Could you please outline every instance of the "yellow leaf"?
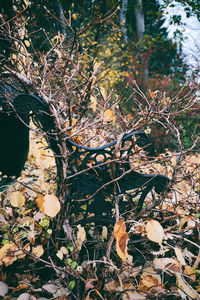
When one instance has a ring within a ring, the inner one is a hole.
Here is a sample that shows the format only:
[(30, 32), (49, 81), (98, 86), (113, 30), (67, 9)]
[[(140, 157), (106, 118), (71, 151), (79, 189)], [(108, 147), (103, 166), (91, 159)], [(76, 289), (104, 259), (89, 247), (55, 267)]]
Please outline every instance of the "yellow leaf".
[(59, 212), (61, 207), (58, 198), (53, 194), (48, 194), (44, 196), (38, 196), (36, 200), (37, 205), (41, 212), (42, 212), (47, 215), (51, 217), (55, 217)]
[(114, 110), (108, 109), (106, 110), (105, 111), (103, 115), (103, 118), (104, 122), (115, 122), (115, 115), (113, 111)]
[(157, 243), (161, 244), (164, 236), (164, 232), (163, 228), (158, 221), (156, 221), (152, 219), (153, 220), (149, 220), (145, 226), (146, 231), (148, 239)]
[(25, 202), (25, 198), (22, 192), (18, 191), (13, 192), (9, 193), (10, 202), (13, 207), (17, 207), (19, 208), (23, 206)]
[(44, 254), (44, 250), (42, 245), (37, 245), (39, 246), (33, 247), (32, 252), (35, 256), (39, 257), (43, 255)]

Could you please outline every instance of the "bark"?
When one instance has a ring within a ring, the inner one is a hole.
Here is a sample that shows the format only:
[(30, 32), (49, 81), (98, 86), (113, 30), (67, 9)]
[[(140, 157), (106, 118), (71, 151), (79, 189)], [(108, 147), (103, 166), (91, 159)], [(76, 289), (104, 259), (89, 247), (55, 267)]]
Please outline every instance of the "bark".
[[(145, 29), (144, 12), (143, 14), (142, 0), (138, 0), (135, 9), (136, 27), (137, 34), (138, 40), (139, 41), (143, 40), (144, 36)], [(148, 79), (148, 66), (146, 63), (144, 66), (144, 76), (146, 82)]]
[(137, 6), (135, 8), (136, 25), (136, 26), (138, 41), (141, 41), (144, 37), (145, 27), (144, 16), (142, 6), (142, 0), (138, 0), (137, 2)]
[(58, 22), (59, 29), (61, 34), (65, 37), (66, 37), (66, 24), (64, 15), (63, 8), (61, 4), (60, 0), (56, 0), (55, 3), (57, 11), (59, 16), (60, 22)]
[(124, 43), (126, 44), (128, 41), (127, 33), (126, 22), (126, 16), (128, 4), (128, 0), (122, 0), (122, 2), (120, 12), (120, 16), (119, 16), (120, 18), (121, 30), (123, 34), (124, 38)]

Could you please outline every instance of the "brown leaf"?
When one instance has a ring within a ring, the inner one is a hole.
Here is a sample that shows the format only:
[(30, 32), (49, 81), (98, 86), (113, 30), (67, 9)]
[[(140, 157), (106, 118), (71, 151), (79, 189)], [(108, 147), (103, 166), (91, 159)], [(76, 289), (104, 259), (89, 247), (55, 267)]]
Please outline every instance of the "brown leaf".
[(98, 280), (94, 278), (90, 278), (86, 280), (85, 285), (85, 291), (88, 291), (90, 289), (94, 289), (95, 285), (94, 283), (98, 282), (96, 281)]
[(117, 253), (122, 260), (124, 261), (129, 258), (129, 255), (127, 251), (127, 247), (128, 239), (129, 237), (127, 231), (126, 233), (126, 228), (125, 223), (121, 220), (115, 224), (114, 231), (114, 236), (116, 240), (116, 249)]
[(144, 272), (142, 273), (139, 285), (139, 289), (142, 290), (148, 290), (152, 287), (156, 286), (160, 286), (162, 285), (161, 276), (155, 272), (155, 270), (153, 268), (149, 267), (150, 268), (146, 268)]

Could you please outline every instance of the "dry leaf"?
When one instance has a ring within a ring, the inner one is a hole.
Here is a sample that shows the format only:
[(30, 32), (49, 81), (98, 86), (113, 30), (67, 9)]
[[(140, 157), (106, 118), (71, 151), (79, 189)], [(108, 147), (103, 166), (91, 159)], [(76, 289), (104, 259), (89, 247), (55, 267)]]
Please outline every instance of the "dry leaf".
[(183, 254), (180, 248), (176, 247), (174, 249), (176, 256), (178, 260), (181, 264), (181, 265), (185, 266), (186, 264)]
[(162, 285), (161, 276), (155, 272), (155, 270), (153, 268), (149, 267), (150, 268), (146, 268), (144, 272), (142, 273), (139, 285), (139, 289), (142, 290), (149, 290), (151, 287), (160, 286)]
[(125, 223), (121, 220), (115, 224), (114, 231), (114, 236), (116, 240), (116, 249), (117, 253), (122, 260), (124, 261), (128, 259), (129, 257), (129, 255), (127, 251), (127, 247), (128, 239), (129, 237), (127, 231), (126, 233), (126, 228)]
[(178, 291), (179, 295), (180, 293), (181, 299), (188, 299), (188, 297), (192, 299), (198, 300), (200, 299), (200, 295), (190, 286), (192, 285), (188, 285), (184, 278), (182, 277), (180, 273), (176, 272), (175, 274), (177, 282), (177, 286), (179, 287)]
[(122, 300), (132, 300), (130, 299), (135, 300), (143, 300), (147, 299), (145, 295), (139, 294), (138, 292), (134, 291), (128, 291), (124, 296), (124, 298), (122, 295)]
[(96, 113), (97, 101), (96, 97), (92, 96), (90, 98), (91, 104), (90, 102), (90, 106), (94, 113), (95, 111)]
[(187, 265), (185, 265), (184, 273), (185, 275), (190, 276), (190, 277), (194, 282), (196, 279), (196, 275), (194, 274), (195, 272), (193, 268)]
[(20, 284), (15, 288), (12, 290), (16, 292), (21, 290), (29, 288), (29, 286), (30, 285), (24, 283)]
[(57, 257), (61, 260), (63, 260), (64, 255), (62, 251), (60, 250), (58, 250), (56, 254)]
[(106, 110), (105, 111), (103, 115), (103, 118), (104, 122), (115, 122), (115, 115), (113, 111), (114, 110), (108, 109)]
[(151, 219), (153, 220), (149, 220), (145, 226), (146, 231), (148, 239), (149, 239), (154, 242), (161, 244), (164, 236), (164, 232), (163, 228), (158, 221)]
[[(26, 253), (22, 250), (18, 250), (17, 249), (16, 254), (17, 259), (21, 259), (25, 257), (26, 255)], [(28, 252), (30, 251), (30, 244), (26, 244), (24, 248), (23, 249)]]
[(167, 257), (165, 258), (155, 258), (153, 262), (155, 268), (160, 269), (164, 271), (170, 271), (172, 273), (179, 272), (183, 271), (182, 270), (180, 263), (176, 260), (172, 258), (167, 258)]
[(23, 194), (23, 192), (17, 191), (9, 193), (10, 202), (13, 207), (17, 207), (19, 208), (23, 206), (25, 202), (25, 198)]
[(0, 297), (4, 297), (7, 293), (9, 289), (7, 284), (1, 281), (0, 282)]
[(102, 95), (104, 99), (105, 101), (107, 97), (107, 94), (105, 88), (101, 87), (100, 86), (100, 90)]
[(58, 198), (53, 194), (48, 194), (44, 196), (38, 196), (36, 200), (37, 205), (41, 212), (51, 217), (55, 217), (59, 212), (61, 207)]
[(104, 285), (104, 290), (107, 291), (111, 292), (122, 291), (123, 289), (116, 280), (113, 280), (109, 282)]
[(82, 245), (86, 238), (86, 233), (84, 228), (79, 224), (77, 227), (78, 229), (77, 236), (76, 245), (79, 251), (81, 250)]
[(107, 240), (108, 235), (108, 231), (106, 226), (103, 226), (102, 234), (102, 238), (105, 240)]
[(39, 246), (33, 247), (32, 252), (35, 256), (40, 257), (44, 254), (44, 250), (42, 245), (37, 245)]
[(13, 243), (8, 243), (4, 245), (0, 250), (0, 267), (3, 264), (7, 265), (5, 266), (11, 265), (16, 259), (17, 261), (17, 258), (15, 254), (16, 252), (16, 245)]

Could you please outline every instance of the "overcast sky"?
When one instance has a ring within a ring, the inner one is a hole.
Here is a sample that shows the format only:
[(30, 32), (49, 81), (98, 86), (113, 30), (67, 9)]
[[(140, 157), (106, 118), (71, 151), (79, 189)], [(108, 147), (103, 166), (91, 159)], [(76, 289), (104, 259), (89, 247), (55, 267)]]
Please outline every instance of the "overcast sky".
[[(180, 4), (176, 4), (174, 8), (168, 8), (167, 10), (168, 14), (166, 14), (166, 20), (163, 26), (168, 28), (169, 37), (173, 38), (175, 30), (178, 29), (182, 32), (183, 32), (183, 36), (187, 39), (183, 42), (183, 51), (185, 55), (186, 53), (186, 61), (191, 67), (195, 68), (199, 66), (200, 68), (200, 23), (197, 18), (196, 16), (192, 16), (188, 18), (187, 18), (183, 8)], [(169, 20), (171, 15), (181, 15), (182, 17), (183, 23), (185, 23), (185, 25), (176, 26), (172, 25), (169, 24)]]

